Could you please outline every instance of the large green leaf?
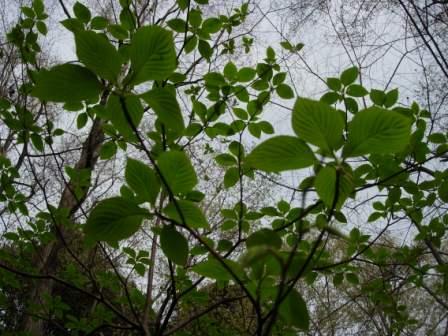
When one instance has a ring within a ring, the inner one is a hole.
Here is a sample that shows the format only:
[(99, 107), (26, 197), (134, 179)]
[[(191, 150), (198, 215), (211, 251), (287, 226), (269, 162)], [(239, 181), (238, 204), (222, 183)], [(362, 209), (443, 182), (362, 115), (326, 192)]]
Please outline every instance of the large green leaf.
[(348, 133), (348, 142), (344, 149), (344, 157), (355, 156), (359, 156), (367, 154), (383, 154), (396, 153), (404, 150), (410, 140), (410, 136), (411, 124), (409, 119), (402, 115), (396, 112), (387, 110), (377, 107), (372, 107), (357, 113), (349, 124)]
[(294, 107), (292, 117), (292, 125), (293, 129), (298, 136), (306, 141), (327, 151), (333, 149), (338, 148), (342, 140), (342, 132), (344, 128), (344, 122), (343, 118), (339, 112), (325, 103), (302, 98), (299, 98)]
[(158, 159), (158, 164), (160, 171), (169, 187), (171, 192), (175, 194), (186, 193), (192, 190), (198, 182), (196, 174), (190, 160), (184, 152), (176, 151), (163, 152)]
[[(113, 93), (109, 98), (105, 110), (99, 115), (111, 121), (113, 125), (122, 136), (131, 140), (137, 139), (126, 115), (126, 111), (132, 122), (132, 124), (137, 128), (143, 116), (144, 110), (139, 98), (135, 96), (128, 96), (124, 98), (118, 96)], [(122, 104), (124, 100), (124, 105)]]
[(115, 242), (130, 237), (139, 229), (143, 219), (149, 215), (147, 210), (140, 208), (138, 205), (131, 201), (120, 197), (115, 197), (101, 201), (96, 207), (95, 207), (90, 215), (84, 228), (86, 235), (89, 239), (100, 241)]
[(197, 229), (200, 228), (208, 228), (209, 226), (207, 220), (202, 212), (200, 208), (198, 208), (194, 202), (187, 201), (183, 200), (179, 200), (175, 202), (177, 203), (171, 202), (165, 207), (163, 211), (167, 217), (173, 220), (179, 224), (185, 224), (189, 227)]
[[(209, 259), (205, 261), (199, 263), (195, 265), (191, 268), (192, 271), (202, 276), (213, 279), (217, 280), (226, 281), (232, 280), (233, 278), (230, 272), (217, 260), (215, 258), (209, 257)], [(241, 279), (244, 277), (244, 273), (240, 266), (235, 262), (231, 260), (225, 260), (226, 265), (231, 269), (233, 273)]]
[(160, 183), (154, 171), (147, 165), (137, 160), (132, 159), (128, 159), (127, 162), (125, 173), (126, 182), (134, 191), (141, 200), (147, 202), (154, 204), (157, 198), (160, 188)]
[(346, 86), (353, 83), (358, 77), (359, 75), (359, 69), (356, 67), (352, 67), (343, 71), (340, 78), (342, 83)]
[(176, 68), (176, 53), (172, 33), (156, 25), (139, 28), (132, 38), (130, 49), (130, 58), (134, 75), (132, 79), (132, 84), (138, 84), (150, 80), (165, 80)]
[(294, 326), (303, 330), (309, 330), (309, 316), (307, 308), (306, 303), (300, 294), (293, 288), (288, 294), (279, 307), (279, 314), (286, 323), (290, 325)]
[(188, 257), (189, 249), (188, 242), (184, 236), (176, 230), (174, 226), (167, 225), (163, 227), (161, 233), (160, 238), (160, 242), (162, 250), (168, 259), (179, 265), (185, 265), (187, 261)]
[(175, 131), (182, 131), (185, 127), (184, 122), (178, 102), (176, 98), (175, 91), (165, 87), (163, 88), (155, 88), (145, 93), (141, 96), (154, 111), (160, 120), (166, 127), (171, 129)]
[(274, 230), (263, 228), (257, 231), (256, 231), (249, 236), (246, 241), (246, 244), (249, 248), (257, 246), (270, 246), (276, 249), (280, 249), (282, 245), (282, 240), (280, 236)]
[(448, 181), (446, 180), (440, 184), (440, 185), (438, 189), (438, 194), (440, 198), (444, 203), (448, 203)]
[(305, 142), (293, 136), (277, 136), (263, 142), (259, 145), (247, 156), (246, 160), (247, 164), (254, 168), (269, 172), (279, 172), (289, 170), (298, 169), (310, 166), (314, 163), (315, 158), (313, 153)]
[[(353, 190), (353, 186), (352, 177), (348, 173), (341, 169), (339, 172), (339, 179), (337, 182), (337, 175), (336, 168), (332, 166), (326, 166), (319, 171), (315, 179), (315, 186), (317, 194), (327, 207), (331, 208), (333, 206), (335, 198), (337, 195), (337, 202), (335, 205), (335, 209), (340, 209), (344, 203), (347, 198)], [(338, 191), (336, 196), (336, 183), (338, 184)]]
[(49, 70), (42, 70), (38, 73), (35, 86), (32, 90), (32, 95), (43, 101), (62, 102), (76, 103), (85, 100), (94, 100), (98, 98), (102, 90), (102, 86), (95, 75), (89, 70), (81, 66), (73, 64), (64, 64), (53, 67)]
[(121, 70), (122, 58), (118, 52), (105, 36), (96, 33), (92, 31), (79, 31), (75, 34), (76, 52), (79, 60), (87, 66), (91, 70), (95, 72), (98, 76), (111, 81), (116, 81)]

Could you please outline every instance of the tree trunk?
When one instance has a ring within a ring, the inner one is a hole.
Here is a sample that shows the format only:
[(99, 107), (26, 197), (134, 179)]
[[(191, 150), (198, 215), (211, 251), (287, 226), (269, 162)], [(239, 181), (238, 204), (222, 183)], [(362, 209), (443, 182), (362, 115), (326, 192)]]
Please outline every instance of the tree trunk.
[[(56, 239), (42, 248), (38, 269), (41, 274), (56, 274), (59, 267), (59, 254), (66, 242), (71, 240), (73, 233), (61, 226), (57, 227), (55, 223), (54, 231)], [(81, 155), (75, 167), (77, 169), (93, 169), (98, 160), (100, 146), (104, 140), (104, 134), (102, 130), (102, 121), (99, 119), (95, 119), (89, 134), (83, 145)], [(64, 189), (59, 202), (59, 209), (63, 208), (68, 209), (71, 217), (77, 211), (85, 200), (85, 196), (79, 199), (73, 194), (73, 186), (69, 183)], [(53, 288), (53, 283), (49, 280), (40, 280), (35, 282), (30, 294), (30, 301), (38, 305), (43, 304), (45, 294), (51, 295)], [(25, 315), (20, 330), (30, 333), (32, 335), (45, 335), (44, 322), (42, 319), (35, 320), (29, 315)], [(105, 101), (108, 94), (104, 94), (102, 100)], [(84, 195), (88, 194), (86, 189)]]

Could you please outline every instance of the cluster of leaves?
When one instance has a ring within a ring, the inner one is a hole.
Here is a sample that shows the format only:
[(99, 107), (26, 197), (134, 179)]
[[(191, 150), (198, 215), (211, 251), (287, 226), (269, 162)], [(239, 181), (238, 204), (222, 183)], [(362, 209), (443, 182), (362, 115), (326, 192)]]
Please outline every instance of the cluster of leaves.
[[(442, 274), (445, 288), (448, 278), (448, 270), (441, 259), (435, 267), (410, 260), (417, 249), (403, 249), (395, 254), (372, 248), (371, 238), (355, 228), (345, 235), (337, 224), (347, 222), (343, 211), (347, 200), (370, 188), (386, 189), (388, 193), (385, 202), (375, 202), (368, 221), (373, 221), (399, 213), (413, 222), (419, 232), (415, 240), (425, 242), (437, 260), (448, 220), (447, 216), (424, 223), (425, 208), (448, 201), (448, 174), (444, 171), (431, 172), (431, 179), (416, 182), (411, 175), (429, 161), (442, 156), (448, 149), (446, 134), (434, 133), (427, 137), (426, 122), (430, 115), (414, 103), (410, 108), (397, 106), (398, 91), (369, 90), (357, 83), (358, 68), (344, 70), (339, 78), (327, 78), (329, 91), (318, 100), (298, 98), (292, 109), (291, 124), (294, 135), (274, 135), (248, 151), (242, 142), (247, 133), (256, 138), (274, 133), (274, 127), (261, 116), (273, 95), (290, 100), (296, 95), (288, 83), (273, 48), (268, 48), (265, 59), (254, 67), (238, 67), (230, 60), (222, 69), (206, 73), (184, 92), (192, 102), (188, 122), (178, 102), (179, 87), (187, 85), (187, 74), (178, 70), (179, 56), (198, 50), (201, 58), (210, 63), (217, 49), (212, 37), (232, 30), (243, 22), (249, 11), (247, 2), (229, 16), (204, 18), (200, 7), (208, 2), (196, 0), (197, 5), (194, 9), (189, 1), (177, 0), (177, 7), (186, 17), (168, 20), (165, 25), (140, 25), (128, 1), (122, 0), (118, 24), (99, 16), (93, 17), (89, 9), (78, 2), (73, 7), (74, 16), (61, 22), (73, 33), (78, 61), (41, 69), (36, 66), (37, 33), (46, 34), (45, 15), (41, 0), (21, 9), (26, 17), (9, 36), (10, 41), (21, 48), (24, 61), (36, 65), (29, 68), (31, 82), (24, 85), (24, 90), (43, 104), (62, 103), (65, 111), (77, 112), (77, 126), (80, 130), (91, 122), (100, 122), (109, 140), (101, 146), (101, 159), (109, 159), (131, 146), (140, 151), (144, 159), (126, 158), (125, 182), (118, 195), (98, 201), (85, 222), (78, 226), (70, 222), (70, 214), (49, 206), (48, 213), (38, 215), (34, 231), (11, 233), (3, 237), (15, 244), (23, 243), (26, 235), (44, 231), (37, 239), (41, 245), (54, 238), (47, 229), (50, 223), (82, 229), (88, 249), (106, 241), (110, 247), (127, 255), (127, 262), (140, 277), (153, 267), (147, 251), (137, 251), (119, 244), (136, 234), (149, 222), (152, 232), (160, 238), (160, 247), (169, 265), (173, 292), (171, 314), (180, 297), (200, 303), (201, 291), (193, 282), (197, 279), (215, 281), (220, 288), (232, 283), (257, 317), (256, 334), (276, 333), (286, 335), (310, 328), (310, 315), (306, 301), (297, 286), (300, 279), (311, 285), (323, 274), (331, 274), (335, 287), (348, 283), (376, 302), (383, 301), (384, 310), (396, 323), (396, 330), (413, 321), (402, 307), (388, 297), (380, 281), (364, 282), (354, 261), (361, 255), (376, 264), (383, 264), (385, 257), (409, 262), (416, 270), (412, 282), (419, 287), (430, 269)], [(215, 155), (215, 161), (225, 169), (221, 183), (232, 192), (239, 188), (240, 198), (232, 207), (220, 210), (223, 220), (218, 229), (211, 225), (200, 204), (206, 195), (199, 190), (200, 179), (186, 149), (200, 134), (229, 143), (226, 151)], [(299, 208), (284, 201), (261, 209), (250, 209), (243, 198), (243, 179), (253, 179), (257, 172), (276, 173), (309, 168), (310, 175), (298, 184), (304, 200)], [(64, 135), (49, 123), (43, 128), (34, 123), (31, 112), (2, 100), (1, 116), (8, 128), (20, 131), (21, 143), (31, 141), (38, 152), (52, 145), (52, 137)], [(67, 313), (66, 329), (88, 332), (105, 323), (113, 325), (114, 308), (103, 300), (95, 318), (90, 320), (68, 314), (70, 308), (57, 297), (47, 296), (46, 309), (59, 320)], [(9, 200), (9, 211), (19, 210), (28, 216), (24, 197), (9, 187), (18, 174), (6, 159), (1, 159), (2, 200)], [(92, 182), (90, 169), (65, 168), (76, 199), (84, 199)], [(344, 240), (343, 259), (337, 261), (324, 244), (326, 236)], [(85, 288), (89, 278), (76, 278), (77, 268), (68, 264), (63, 274), (76, 288)], [(135, 288), (127, 297), (111, 294), (115, 303), (124, 304), (132, 297), (140, 308), (145, 306), (145, 296)], [(118, 294), (119, 288), (110, 271), (103, 271), (98, 276), (102, 288)], [(156, 118), (150, 131), (142, 131), (141, 123), (150, 110)], [(281, 45), (289, 52), (298, 52), (303, 46), (285, 42)], [(215, 241), (211, 238), (224, 231), (234, 233), (232, 238)], [(184, 36), (181, 47), (176, 49), (173, 34)], [(221, 52), (230, 54), (234, 47), (227, 41)], [(372, 103), (360, 108), (360, 99), (368, 96)], [(315, 202), (308, 204), (305, 199), (309, 192), (315, 196)], [(159, 323), (164, 313), (166, 302), (157, 317)], [(166, 328), (167, 321), (154, 328)], [(243, 48), (251, 43), (244, 39)], [(140, 326), (127, 322), (131, 328)]]

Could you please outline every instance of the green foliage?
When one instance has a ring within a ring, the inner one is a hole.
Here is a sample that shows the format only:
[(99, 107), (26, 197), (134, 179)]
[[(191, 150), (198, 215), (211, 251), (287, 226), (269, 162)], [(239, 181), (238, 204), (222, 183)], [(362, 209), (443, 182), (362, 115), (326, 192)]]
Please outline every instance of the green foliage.
[(315, 161), (314, 154), (305, 142), (293, 136), (277, 136), (263, 142), (254, 149), (246, 159), (246, 164), (258, 169), (269, 172), (278, 172), (288, 170), (305, 168), (312, 165)]
[(368, 154), (383, 154), (400, 152), (408, 145), (410, 138), (410, 120), (396, 112), (384, 110), (376, 107), (372, 107), (365, 110), (358, 112), (349, 125), (348, 145), (343, 149), (346, 156), (358, 156)]
[(81, 66), (73, 64), (57, 65), (49, 70), (42, 70), (37, 74), (36, 83), (32, 91), (32, 95), (43, 101), (64, 102), (74, 103), (86, 100), (96, 101), (100, 94), (102, 87), (101, 83), (97, 79), (95, 75), (87, 69)]
[(139, 199), (145, 202), (149, 202), (154, 205), (160, 190), (160, 183), (154, 171), (145, 164), (139, 161), (128, 158), (125, 173), (126, 182), (129, 186), (136, 194)]
[(350, 175), (341, 168), (336, 168), (332, 166), (326, 166), (319, 171), (315, 180), (315, 185), (316, 191), (320, 198), (328, 208), (333, 208), (340, 209), (343, 204), (352, 191), (353, 187), (353, 183)]
[[(214, 258), (210, 257), (205, 261), (199, 263), (192, 267), (192, 271), (200, 275), (213, 279), (224, 281), (233, 280), (232, 272), (235, 276), (242, 277), (242, 271), (238, 264), (230, 260), (223, 260), (222, 263)], [(232, 273), (231, 274), (228, 270), (230, 269)], [(222, 265), (226, 263), (226, 266)]]
[(299, 98), (294, 106), (292, 118), (292, 126), (295, 133), (302, 139), (314, 145), (319, 147), (323, 150), (328, 151), (338, 148), (342, 141), (342, 133), (344, 126), (344, 121), (341, 115), (334, 109), (324, 103), (314, 101), (307, 99)]
[(161, 231), (160, 240), (161, 247), (165, 255), (171, 260), (175, 263), (179, 265), (185, 265), (187, 261), (189, 251), (188, 242), (184, 236), (180, 233), (172, 226), (164, 226)]
[(184, 121), (175, 94), (170, 88), (164, 87), (166, 88), (156, 88), (149, 91), (141, 95), (141, 96), (157, 115), (161, 123), (162, 123), (168, 128), (178, 132), (182, 131), (184, 128)]
[(340, 80), (343, 85), (347, 86), (353, 83), (357, 79), (359, 75), (359, 71), (357, 67), (352, 67), (348, 69), (347, 69), (341, 73)]
[(176, 69), (176, 56), (172, 34), (168, 31), (158, 26), (153, 25), (139, 28), (135, 33), (131, 41), (131, 46), (129, 52), (133, 73), (130, 79), (132, 84), (136, 85), (151, 80), (165, 80)]
[[(141, 101), (137, 96), (131, 95), (124, 97), (112, 94), (109, 98), (105, 107), (100, 105), (96, 107), (95, 112), (100, 116), (110, 121), (117, 131), (126, 139), (136, 140), (136, 136), (132, 127), (138, 127), (143, 116), (144, 110)], [(131, 123), (128, 121), (131, 120)]]
[(129, 237), (138, 231), (142, 223), (143, 219), (148, 217), (149, 213), (145, 209), (141, 208), (136, 204), (130, 200), (118, 197), (114, 197), (100, 202), (93, 210), (86, 223), (84, 231), (88, 239), (92, 240), (112, 242), (112, 243)]
[(122, 58), (118, 52), (108, 40), (103, 36), (91, 31), (80, 31), (75, 34), (76, 50), (77, 55), (80, 61), (99, 76), (110, 81), (116, 82), (121, 70)]
[(279, 308), (279, 313), (286, 323), (292, 325), (305, 331), (309, 329), (309, 316), (306, 304), (304, 300), (300, 294), (295, 290), (291, 290), (281, 304)]
[(185, 153), (178, 151), (163, 152), (158, 159), (158, 164), (160, 172), (164, 179), (164, 183), (173, 194), (186, 193), (192, 190), (197, 185), (197, 177), (194, 169)]
[[(299, 53), (303, 45), (284, 41), (267, 48), (263, 61), (243, 67), (234, 54), (242, 50), (249, 53), (255, 39), (232, 34), (252, 10), (248, 1), (226, 14), (207, 17), (206, 0), (176, 0), (172, 10), (149, 26), (135, 10), (133, 1), (121, 0), (114, 24), (77, 1), (73, 7), (74, 16), (61, 22), (74, 36), (78, 64), (66, 63), (46, 68), (37, 62), (40, 51), (39, 39), (48, 32), (43, 1), (37, 0), (21, 8), (22, 20), (8, 35), (8, 42), (16, 48), (28, 76), (20, 88), (24, 104), (6, 97), (0, 99), (0, 118), (14, 147), (25, 154), (11, 155), (0, 148), (0, 199), (4, 204), (3, 212), (21, 224), (3, 234), (4, 246), (0, 251), (0, 315), (12, 306), (21, 314), (48, 318), (46, 325), (74, 334), (94, 334), (116, 326), (119, 332), (181, 335), (201, 334), (180, 318), (190, 318), (206, 325), (206, 334), (254, 334), (291, 335), (314, 330), (309, 321), (323, 309), (307, 300), (324, 285), (328, 295), (353, 295), (374, 306), (373, 311), (390, 321), (392, 333), (413, 325), (403, 298), (395, 294), (395, 273), (406, 267), (406, 275), (397, 277), (405, 289), (432, 285), (435, 298), (446, 292), (448, 277), (443, 253), (448, 216), (441, 212), (448, 201), (448, 173), (442, 165), (431, 165), (448, 151), (447, 134), (430, 123), (432, 115), (414, 103), (409, 108), (398, 104), (399, 90), (370, 90), (357, 82), (361, 70), (354, 66), (325, 81), (328, 90), (317, 100), (300, 97), (292, 104), (291, 120), (293, 134), (277, 134), (264, 113), (274, 106), (273, 98), (293, 99), (296, 94), (282, 65), (288, 59), (279, 52)], [(413, 244), (381, 243), (361, 231), (363, 222), (388, 228), (397, 221), (405, 221), (416, 229)], [(54, 158), (57, 169), (63, 163), (61, 192), (44, 184), (54, 176), (40, 177), (39, 168)], [(77, 163), (72, 163), (70, 144), (75, 137), (84, 138)], [(35, 266), (36, 251), (51, 249), (46, 261)], [(65, 289), (75, 290), (80, 302), (68, 302)], [(58, 123), (72, 118), (79, 132)], [(145, 294), (142, 278), (155, 279)], [(49, 293), (39, 289), (40, 280), (48, 281)], [(285, 178), (272, 174), (302, 169)], [(371, 193), (380, 195), (371, 202), (361, 197)], [(252, 319), (245, 329), (247, 316), (241, 313), (245, 307)], [(233, 315), (232, 323), (223, 323), (222, 316)], [(22, 285), (16, 275), (33, 279)], [(41, 306), (30, 304), (29, 297), (38, 298)], [(362, 217), (351, 218), (362, 204)], [(55, 111), (49, 102), (65, 103)], [(268, 188), (267, 184), (284, 188), (283, 192)], [(60, 293), (52, 287), (53, 283), (63, 287)], [(232, 303), (238, 302), (243, 307), (236, 311)], [(202, 307), (194, 315), (189, 307)], [(160, 289), (160, 296), (155, 295), (154, 284)], [(110, 172), (111, 187), (105, 186)]]
[(91, 15), (90, 11), (86, 6), (79, 2), (76, 2), (73, 7), (73, 10), (76, 17), (80, 20), (85, 23), (87, 23), (90, 21)]
[(174, 221), (180, 225), (184, 225), (188, 227), (197, 229), (202, 228), (208, 228), (209, 226), (207, 220), (199, 207), (192, 202), (188, 201), (180, 200), (178, 201), (169, 203), (163, 210), (164, 214), (170, 219)]

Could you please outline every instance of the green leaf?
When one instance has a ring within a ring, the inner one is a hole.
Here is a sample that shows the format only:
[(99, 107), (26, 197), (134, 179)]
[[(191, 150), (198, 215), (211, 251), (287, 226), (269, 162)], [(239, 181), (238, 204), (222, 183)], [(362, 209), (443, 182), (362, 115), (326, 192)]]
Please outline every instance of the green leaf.
[(440, 144), (445, 143), (447, 139), (445, 135), (442, 133), (433, 133), (428, 136), (428, 141), (432, 142), (433, 143)]
[(85, 100), (97, 100), (102, 90), (102, 85), (91, 71), (81, 66), (73, 64), (64, 64), (53, 67), (49, 70), (41, 70), (36, 77), (36, 83), (32, 91), (32, 95), (38, 98), (42, 101), (65, 102), (75, 103)]
[(438, 189), (438, 194), (440, 198), (444, 203), (448, 203), (448, 180), (444, 180), (446, 181), (443, 181)]
[(289, 170), (304, 168), (310, 166), (314, 163), (315, 159), (314, 155), (309, 147), (301, 140), (292, 136), (277, 136), (263, 142), (259, 145), (247, 156), (246, 161), (247, 165), (268, 172), (279, 172)]
[(33, 133), (30, 136), (32, 142), (34, 147), (40, 152), (43, 152), (44, 148), (44, 144), (42, 140), (42, 138), (39, 134)]
[(341, 82), (338, 78), (330, 77), (328, 77), (326, 82), (328, 87), (332, 90), (335, 91), (339, 91), (341, 88)]
[(48, 30), (46, 25), (43, 21), (39, 21), (37, 22), (36, 23), (36, 27), (39, 32), (43, 35), (47, 35)]
[(348, 282), (355, 285), (359, 284), (359, 280), (358, 276), (354, 273), (346, 273), (345, 276)]
[(186, 23), (183, 19), (179, 18), (175, 18), (173, 19), (168, 21), (167, 24), (171, 29), (179, 33), (182, 33), (186, 31)]
[(115, 38), (119, 40), (123, 40), (127, 39), (128, 35), (128, 31), (121, 25), (117, 24), (111, 24), (108, 26), (108, 30), (111, 35)]
[(161, 248), (164, 253), (166, 257), (175, 263), (182, 266), (186, 264), (188, 257), (189, 249), (188, 242), (184, 236), (176, 230), (174, 226), (170, 226), (166, 225), (162, 229), (160, 236), (160, 240)]
[(243, 67), (245, 68), (241, 68), (238, 72), (238, 81), (241, 82), (248, 82), (252, 80), (256, 75), (256, 70), (252, 69), (254, 68), (247, 67)]
[[(128, 139), (136, 140), (136, 136), (130, 124), (126, 115), (126, 110), (133, 124), (137, 129), (142, 117), (144, 112), (143, 107), (141, 103), (139, 98), (135, 96), (128, 96), (123, 98), (113, 94), (109, 98), (106, 107), (104, 117), (111, 121), (113, 125), (122, 136)], [(126, 109), (122, 108), (125, 106)], [(124, 106), (123, 105), (123, 100), (124, 102)]]
[[(337, 182), (337, 175), (335, 167), (331, 166), (326, 166), (319, 171), (314, 182), (315, 184), (316, 191), (319, 197), (329, 209), (333, 206), (336, 195), (337, 196), (337, 201), (335, 205), (335, 209), (337, 210), (341, 208), (347, 198), (353, 190), (353, 184), (351, 176), (346, 173), (342, 170), (339, 171), (339, 178)], [(336, 194), (336, 183), (338, 183), (338, 193)]]
[(283, 41), (281, 42), (280, 43), (280, 44), (284, 49), (289, 51), (293, 51), (294, 49), (293, 45), (288, 41)]
[(204, 79), (206, 83), (206, 85), (216, 87), (220, 87), (226, 85), (226, 82), (223, 75), (217, 72), (208, 72), (205, 76), (204, 74)]
[(325, 150), (337, 149), (342, 140), (342, 132), (344, 128), (344, 122), (343, 118), (339, 112), (325, 103), (302, 98), (299, 98), (296, 103), (293, 110), (292, 121), (292, 125), (293, 129), (298, 136), (308, 142)]
[(344, 277), (343, 278), (343, 273), (336, 273), (333, 278), (333, 285), (336, 287), (340, 286), (342, 284)]
[(60, 23), (67, 29), (70, 31), (75, 33), (75, 32), (84, 30), (84, 26), (82, 22), (78, 19), (74, 18), (71, 18), (63, 20)]
[(266, 55), (269, 60), (275, 60), (276, 55), (274, 50), (273, 48), (269, 46), (266, 50)]
[(178, 5), (181, 10), (185, 10), (188, 6), (189, 2), (189, 0), (176, 0), (177, 5)]
[(230, 188), (232, 187), (239, 181), (240, 177), (238, 168), (234, 167), (230, 167), (226, 172), (224, 178), (224, 187), (226, 188)]
[(274, 134), (274, 129), (271, 123), (270, 123), (266, 121), (262, 121), (258, 123), (258, 125), (262, 131), (263, 132), (266, 134)]
[(178, 102), (174, 91), (169, 88), (165, 87), (161, 87), (159, 88), (155, 88), (141, 95), (141, 96), (155, 112), (159, 119), (166, 127), (175, 131), (179, 132), (183, 131), (185, 127), (184, 122)]
[(136, 194), (144, 201), (149, 202), (152, 204), (156, 203), (157, 196), (160, 190), (160, 183), (154, 171), (147, 165), (137, 160), (132, 159), (128, 158), (125, 173), (125, 178), (127, 183)]
[(250, 133), (250, 134), (257, 138), (260, 138), (261, 136), (261, 129), (258, 125), (257, 123), (251, 123), (248, 125), (248, 129)]
[(238, 70), (234, 63), (230, 61), (231, 62), (228, 62), (224, 68), (224, 75), (228, 80), (233, 81), (237, 79), (238, 74)]
[(77, 128), (79, 129), (83, 128), (86, 124), (88, 120), (88, 116), (87, 113), (80, 113), (77, 118)]
[(326, 92), (320, 99), (320, 101), (325, 103), (329, 105), (331, 105), (335, 103), (341, 98), (340, 94), (336, 92), (330, 91), (331, 92)]
[(104, 35), (98, 34), (92, 31), (80, 31), (75, 34), (76, 52), (79, 59), (88, 68), (94, 72), (100, 77), (115, 82), (120, 74), (121, 66), (123, 61), (121, 56), (111, 43), (107, 39)]
[(117, 150), (117, 146), (114, 141), (109, 141), (102, 145), (100, 152), (100, 158), (103, 160), (107, 160), (114, 156), (116, 154)]
[(87, 23), (90, 21), (91, 15), (90, 10), (84, 5), (79, 2), (76, 2), (73, 7), (73, 10), (76, 17), (85, 23)]
[(202, 228), (208, 228), (209, 226), (207, 220), (201, 210), (201, 209), (196, 206), (196, 204), (190, 201), (178, 200), (177, 199), (176, 204), (172, 202), (167, 205), (163, 210), (164, 214), (169, 218), (173, 220), (180, 225), (184, 224), (191, 228), (197, 229)]
[(279, 308), (279, 314), (286, 323), (290, 325), (294, 326), (303, 330), (309, 330), (309, 316), (306, 304), (304, 300), (300, 294), (295, 290), (297, 289), (292, 289), (280, 305)]
[(198, 43), (198, 39), (196, 35), (192, 35), (186, 38), (185, 48), (184, 49), (187, 54), (192, 52), (196, 47)]
[(274, 230), (263, 228), (251, 234), (247, 239), (246, 242), (247, 247), (249, 248), (262, 245), (270, 246), (276, 249), (280, 249), (282, 245), (282, 240), (278, 234)]
[(194, 28), (199, 28), (199, 27), (202, 22), (202, 14), (200, 10), (198, 9), (191, 9), (190, 11), (189, 20), (189, 24)]
[(349, 96), (356, 97), (363, 97), (367, 95), (368, 93), (368, 91), (361, 85), (355, 84), (351, 84), (353, 85), (348, 86), (346, 92)]
[(384, 105), (387, 109), (388, 108), (394, 105), (395, 105), (398, 100), (399, 94), (398, 89), (393, 89), (387, 93), (385, 98)]
[(176, 69), (176, 53), (172, 33), (156, 25), (140, 27), (134, 35), (131, 42), (130, 51), (130, 55), (131, 63), (134, 74), (132, 80), (132, 84), (136, 85), (149, 80), (164, 80), (169, 77), (172, 72)]
[(136, 18), (133, 13), (129, 8), (123, 8), (119, 16), (121, 25), (127, 30), (131, 30), (130, 31), (134, 29), (136, 24)]
[(26, 14), (24, 15), (30, 18), (34, 18), (35, 17), (35, 13), (33, 9), (29, 7), (25, 6), (21, 7), (21, 9), (22, 13)]
[(210, 59), (213, 54), (213, 50), (209, 43), (206, 41), (201, 39), (198, 43), (198, 48), (199, 52), (201, 55), (202, 56), (208, 60), (210, 60)]
[(276, 87), (276, 91), (279, 96), (284, 99), (290, 99), (294, 98), (294, 93), (292, 89), (289, 85), (285, 84), (281, 84)]
[(272, 81), (273, 85), (277, 85), (276, 86), (283, 83), (285, 81), (286, 77), (286, 73), (284, 72), (279, 72), (273, 77)]
[(33, 0), (32, 5), (33, 8), (37, 15), (38, 14), (43, 14), (45, 10), (45, 8), (44, 4), (42, 0)]
[(221, 30), (222, 24), (222, 23), (220, 19), (216, 18), (209, 18), (205, 20), (202, 25), (202, 29), (205, 33), (212, 34), (216, 33)]
[(93, 240), (100, 241), (115, 242), (130, 237), (139, 229), (143, 219), (149, 215), (148, 211), (137, 206), (138, 205), (131, 201), (120, 197), (109, 198), (98, 203), (91, 213), (84, 228), (85, 233), (87, 237)]
[(186, 193), (192, 190), (198, 182), (195, 171), (190, 161), (190, 160), (184, 152), (176, 151), (163, 152), (158, 159), (158, 163), (159, 169), (170, 189), (175, 194)]
[(95, 16), (91, 21), (90, 25), (92, 29), (97, 30), (101, 30), (105, 29), (108, 25), (109, 23), (107, 19), (106, 18), (99, 16)]
[(359, 156), (367, 154), (381, 154), (396, 153), (402, 151), (410, 141), (410, 129), (411, 123), (407, 118), (397, 112), (385, 110), (378, 107), (372, 107), (357, 113), (349, 124), (348, 133), (348, 142), (344, 149), (344, 156)]
[(221, 154), (220, 154), (215, 157), (215, 160), (219, 165), (224, 166), (232, 166), (237, 164), (237, 161), (235, 157), (229, 154), (225, 153)]
[(359, 72), (358, 68), (356, 67), (352, 67), (343, 71), (340, 78), (343, 85), (347, 86), (351, 84), (358, 78)]
[[(201, 262), (195, 265), (191, 269), (192, 271), (202, 276), (216, 280), (227, 281), (233, 280), (231, 273), (217, 260), (211, 257), (205, 261)], [(231, 260), (223, 260), (226, 264), (240, 279), (244, 277), (244, 272), (242, 271), (240, 266), (235, 262)]]
[(379, 90), (372, 89), (370, 93), (370, 98), (374, 104), (381, 106), (383, 105), (385, 101), (386, 95), (383, 91)]

